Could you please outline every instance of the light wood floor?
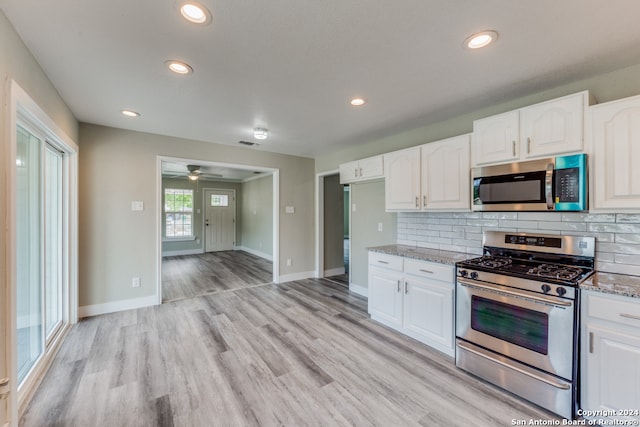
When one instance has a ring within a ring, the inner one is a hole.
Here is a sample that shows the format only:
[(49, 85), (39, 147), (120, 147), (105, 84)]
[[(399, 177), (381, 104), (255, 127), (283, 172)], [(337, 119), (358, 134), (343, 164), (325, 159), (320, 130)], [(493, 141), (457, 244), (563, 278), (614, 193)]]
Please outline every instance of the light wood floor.
[(162, 276), (163, 302), (172, 301), (209, 294), (232, 289), (237, 289), (260, 284), (271, 283), (273, 278), (272, 262), (243, 251), (224, 251), (220, 252), (211, 252), (198, 255), (163, 257), (162, 268)]
[(278, 285), (265, 284), (179, 300), (159, 306), (88, 318), (73, 327), (48, 373), (21, 420), (23, 426), (396, 426), (511, 426), (514, 419), (551, 419), (551, 415), (456, 369), (453, 360), (370, 320), (366, 311), (366, 300), (327, 280), (310, 279)]

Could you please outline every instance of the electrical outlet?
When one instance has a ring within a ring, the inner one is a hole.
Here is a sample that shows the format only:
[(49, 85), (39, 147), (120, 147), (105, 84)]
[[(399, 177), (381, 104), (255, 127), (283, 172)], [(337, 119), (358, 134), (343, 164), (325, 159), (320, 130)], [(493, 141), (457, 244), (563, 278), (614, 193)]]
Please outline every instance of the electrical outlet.
[(356, 206), (356, 205), (354, 202), (352, 205), (352, 212), (356, 212), (357, 211)]
[(141, 285), (141, 281), (140, 277), (133, 277), (132, 280), (132, 286), (133, 288), (140, 287)]
[(289, 257), (286, 261), (286, 265), (288, 266), (292, 266), (292, 259), (290, 258)]
[(378, 224), (378, 231), (381, 232), (383, 231), (383, 224), (384, 223), (380, 222)]

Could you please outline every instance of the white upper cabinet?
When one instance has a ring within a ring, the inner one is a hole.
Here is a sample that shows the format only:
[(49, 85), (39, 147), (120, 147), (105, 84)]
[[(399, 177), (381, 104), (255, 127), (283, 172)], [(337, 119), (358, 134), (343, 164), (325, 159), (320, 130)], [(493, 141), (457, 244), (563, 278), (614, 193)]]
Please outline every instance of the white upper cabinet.
[(584, 111), (591, 101), (586, 91), (520, 109), (475, 121), (472, 148), (473, 166), (501, 163), (531, 159), (566, 153), (576, 153), (584, 151)]
[(390, 153), (385, 155), (385, 203), (387, 211), (400, 211), (461, 210), (468, 211), (470, 207), (470, 174), (469, 153), (470, 135), (464, 135), (412, 148)]
[(494, 163), (498, 163), (515, 160), (519, 158), (519, 146), (518, 142), (519, 120), (519, 115), (517, 111), (513, 111), (497, 115), (474, 121), (473, 128), (473, 137), (472, 149), (474, 165), (481, 165)]
[(470, 202), (470, 135), (464, 135), (445, 140), (426, 144), (421, 147), (422, 153), (422, 210), (469, 210)]
[(534, 105), (520, 110), (520, 140), (524, 147), (522, 158), (529, 158), (549, 156), (561, 153), (578, 152), (583, 151), (584, 119), (584, 112), (586, 105), (586, 93), (577, 94)]
[(339, 168), (340, 172), (340, 183), (343, 184), (383, 178), (384, 177), (383, 156), (381, 155), (371, 157), (359, 160), (341, 164)]
[(640, 143), (640, 96), (633, 97), (594, 106), (590, 108), (591, 133), (590, 138), (592, 170), (591, 169), (592, 210), (615, 210), (622, 209), (627, 210), (640, 211)]
[(421, 166), (420, 147), (416, 147), (389, 153), (384, 155), (385, 171), (385, 204), (386, 210), (400, 210), (405, 211), (420, 210), (421, 206), (420, 198), (421, 194), (420, 186), (421, 182)]

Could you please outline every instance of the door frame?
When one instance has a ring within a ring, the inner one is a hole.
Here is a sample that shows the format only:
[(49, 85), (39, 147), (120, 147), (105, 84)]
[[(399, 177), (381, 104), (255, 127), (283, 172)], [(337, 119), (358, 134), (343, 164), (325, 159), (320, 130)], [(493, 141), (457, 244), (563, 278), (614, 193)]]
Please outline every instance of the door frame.
[[(234, 200), (233, 205), (233, 215), (234, 219), (233, 232), (233, 242), (234, 251), (237, 246), (236, 244), (237, 232), (237, 202), (236, 198), (237, 194), (235, 189), (216, 188), (204, 187), (202, 189), (202, 198), (203, 196), (202, 205), (203, 212), (202, 217), (202, 229), (205, 230), (206, 214), (207, 202), (205, 193), (208, 191), (219, 191), (232, 192)], [(203, 251), (207, 253), (207, 241), (206, 234), (203, 238)]]
[(279, 174), (280, 170), (276, 168), (209, 161), (201, 159), (184, 158), (165, 156), (156, 156), (156, 200), (155, 207), (156, 229), (156, 304), (162, 305), (162, 215), (163, 211), (162, 200), (162, 162), (186, 162), (190, 164), (196, 164), (204, 166), (217, 166), (221, 167), (270, 173), (272, 174), (273, 220), (272, 230), (273, 236), (273, 259), (272, 263), (273, 275), (273, 283), (280, 283), (280, 272), (279, 265), (280, 255), (279, 250), (280, 244), (279, 235), (280, 213)]
[[(315, 269), (315, 277), (320, 278), (324, 277), (324, 206), (324, 183), (325, 177), (335, 175), (340, 173), (339, 169), (316, 173), (315, 186), (315, 204), (316, 208), (315, 217), (315, 236), (316, 246), (315, 250), (316, 254)], [(351, 215), (349, 215), (349, 233), (351, 233)], [(349, 285), (351, 280), (351, 268), (349, 268)], [(351, 239), (349, 239), (349, 253), (351, 253)], [(350, 205), (347, 209), (351, 209)]]

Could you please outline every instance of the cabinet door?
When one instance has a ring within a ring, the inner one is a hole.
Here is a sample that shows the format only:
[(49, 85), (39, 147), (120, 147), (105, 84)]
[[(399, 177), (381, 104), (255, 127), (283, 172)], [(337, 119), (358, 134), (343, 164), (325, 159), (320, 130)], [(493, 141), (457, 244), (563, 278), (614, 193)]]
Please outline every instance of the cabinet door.
[(390, 271), (380, 268), (369, 266), (368, 303), (368, 311), (372, 318), (393, 328), (398, 329), (402, 329), (402, 306), (403, 302), (402, 283), (402, 273)]
[(359, 170), (359, 166), (357, 161), (353, 161), (355, 162), (350, 162), (339, 165), (340, 183), (342, 184), (356, 181), (358, 176)]
[(404, 291), (404, 326), (406, 334), (452, 356), (454, 352), (453, 341), (453, 297), (454, 291), (453, 284), (414, 278), (410, 276), (405, 276)]
[[(586, 354), (586, 381), (583, 381), (583, 391), (582, 408), (590, 410), (602, 409), (607, 410), (634, 409), (640, 409), (640, 337), (626, 333), (614, 331), (600, 326), (587, 324), (587, 350), (582, 354)], [(637, 415), (634, 419), (640, 419)]]
[(359, 166), (360, 180), (369, 179), (380, 178), (384, 177), (383, 160), (382, 155), (359, 160)]
[(411, 149), (394, 152), (384, 155), (385, 175), (385, 202), (386, 210), (399, 210), (408, 211), (420, 209), (420, 197), (421, 193), (420, 188), (421, 177), (420, 172), (420, 148), (416, 147)]
[(470, 210), (470, 148), (469, 135), (457, 137), (424, 145), (422, 147), (422, 210)]
[(593, 164), (593, 192), (594, 198), (593, 205), (594, 209), (632, 209), (636, 211), (640, 211), (640, 142), (640, 96), (591, 107)]
[(584, 122), (585, 94), (581, 93), (520, 109), (520, 139), (524, 145), (522, 158), (528, 158), (541, 157), (570, 152), (579, 152), (583, 150), (583, 134)]
[(493, 163), (499, 163), (514, 160), (519, 158), (519, 147), (518, 143), (519, 131), (519, 115), (518, 110), (497, 115), (474, 121), (473, 128), (472, 143), (473, 165), (481, 165)]

